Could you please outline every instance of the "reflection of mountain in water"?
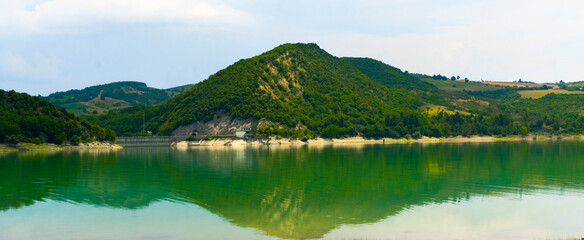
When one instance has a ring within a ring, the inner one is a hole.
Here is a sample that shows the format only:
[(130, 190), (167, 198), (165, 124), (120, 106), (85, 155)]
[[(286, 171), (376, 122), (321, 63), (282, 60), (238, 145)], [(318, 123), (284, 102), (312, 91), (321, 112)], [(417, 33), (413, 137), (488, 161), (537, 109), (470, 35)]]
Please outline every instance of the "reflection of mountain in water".
[(412, 206), (445, 201), (455, 201), (481, 194), (522, 193), (537, 188), (581, 189), (584, 182), (584, 164), (578, 142), (536, 144), (512, 143), (489, 144), (366, 146), (362, 148), (340, 147), (257, 148), (240, 150), (224, 149), (195, 149), (182, 152), (165, 148), (155, 149), (127, 149), (117, 152), (100, 152), (15, 153), (0, 155), (0, 210), (22, 207), (46, 199), (119, 208), (134, 209), (144, 207), (155, 201), (166, 200), (192, 202), (238, 225), (260, 229), (270, 235), (285, 238), (318, 238), (342, 224), (351, 224), (376, 222)]
[(0, 210), (30, 205), (37, 201), (47, 199), (104, 206), (134, 209), (146, 206), (153, 201), (163, 199), (167, 191), (161, 191), (158, 185), (146, 176), (127, 169), (138, 169), (137, 162), (119, 163), (117, 152), (103, 152), (30, 152), (14, 154), (7, 154), (0, 157), (0, 193)]

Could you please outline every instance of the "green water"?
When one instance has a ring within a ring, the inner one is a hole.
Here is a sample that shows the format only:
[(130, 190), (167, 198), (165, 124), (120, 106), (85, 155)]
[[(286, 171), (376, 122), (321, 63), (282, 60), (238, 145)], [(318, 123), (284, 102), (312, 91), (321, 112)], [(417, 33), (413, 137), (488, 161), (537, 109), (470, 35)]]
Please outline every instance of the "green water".
[(560, 142), (530, 143), (328, 146), (229, 148), (195, 148), (187, 150), (175, 150), (168, 148), (132, 148), (115, 151), (25, 152), (0, 154), (0, 239), (271, 239), (276, 238), (299, 239), (315, 238), (338, 239), (448, 239), (555, 238), (584, 237), (584, 142), (564, 141)]

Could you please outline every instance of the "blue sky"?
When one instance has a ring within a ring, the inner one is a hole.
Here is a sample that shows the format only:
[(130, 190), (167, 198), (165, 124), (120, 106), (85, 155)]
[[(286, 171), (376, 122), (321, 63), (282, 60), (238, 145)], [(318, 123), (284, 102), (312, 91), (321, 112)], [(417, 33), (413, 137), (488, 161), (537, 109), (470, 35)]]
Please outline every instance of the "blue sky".
[(314, 0), (310, 1), (222, 0), (0, 0), (0, 88), (38, 95), (118, 81), (141, 81), (158, 88), (167, 88), (202, 81), (210, 75), (242, 58), (252, 57), (284, 43), (295, 42), (314, 42), (333, 55), (371, 57), (407, 71), (431, 74), (458, 75), (476, 80), (510, 81), (520, 79), (537, 82), (584, 81), (584, 20), (584, 2), (573, 0), (522, 0), (481, 0), (467, 1), (445, 0), (426, 1), (387, 0)]

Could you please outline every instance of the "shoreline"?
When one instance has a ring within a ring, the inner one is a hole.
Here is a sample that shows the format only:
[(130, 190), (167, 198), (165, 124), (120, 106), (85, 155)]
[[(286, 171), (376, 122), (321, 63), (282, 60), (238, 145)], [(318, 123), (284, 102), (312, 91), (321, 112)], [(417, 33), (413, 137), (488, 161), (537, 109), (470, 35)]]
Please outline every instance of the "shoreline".
[(222, 139), (191, 141), (182, 141), (171, 145), (171, 147), (176, 148), (202, 147), (217, 146), (223, 146), (227, 147), (234, 146), (259, 146), (282, 145), (316, 145), (371, 144), (413, 144), (411, 143), (422, 144), (449, 143), (481, 143), (504, 142), (519, 142), (523, 141), (527, 142), (546, 141), (575, 140), (584, 140), (584, 136), (552, 135), (529, 135), (525, 136), (496, 137), (492, 136), (480, 136), (462, 137), (462, 136), (442, 138), (437, 138), (423, 137), (419, 139), (393, 139), (389, 138), (375, 139), (368, 139), (360, 137), (355, 137), (340, 139), (326, 139), (322, 138), (312, 139), (306, 141), (302, 141), (295, 139), (282, 138), (278, 139), (274, 137), (266, 139), (245, 140), (241, 139), (234, 140), (232, 139)]
[(0, 152), (4, 152), (37, 151), (52, 151), (75, 150), (102, 149), (115, 150), (124, 148), (120, 145), (104, 142), (92, 142), (88, 143), (82, 143), (77, 146), (61, 146), (53, 144), (42, 144), (20, 143), (16, 146), (12, 146), (0, 144)]
[[(528, 135), (526, 136), (513, 136), (505, 137), (483, 136), (462, 137), (462, 136), (442, 138), (437, 138), (423, 137), (419, 139), (393, 139), (389, 138), (375, 139), (368, 139), (360, 137), (354, 137), (338, 139), (328, 139), (320, 138), (303, 141), (296, 139), (280, 138), (272, 137), (265, 139), (243, 140), (245, 139), (220, 139), (193, 141), (183, 141), (169, 145), (168, 147), (180, 149), (203, 147), (236, 147), (259, 146), (301, 146), (305, 145), (310, 146), (339, 145), (337, 146), (348, 145), (385, 144), (426, 144), (449, 143), (482, 143), (505, 142), (534, 142), (551, 141), (574, 140), (584, 140), (584, 135), (573, 136), (567, 135)], [(127, 148), (120, 145), (103, 142), (93, 142), (89, 143), (82, 143), (78, 146), (60, 146), (52, 144), (36, 144), (22, 143), (15, 147), (2, 144), (0, 144), (0, 153), (5, 152), (34, 151), (53, 151), (76, 150), (117, 150)]]

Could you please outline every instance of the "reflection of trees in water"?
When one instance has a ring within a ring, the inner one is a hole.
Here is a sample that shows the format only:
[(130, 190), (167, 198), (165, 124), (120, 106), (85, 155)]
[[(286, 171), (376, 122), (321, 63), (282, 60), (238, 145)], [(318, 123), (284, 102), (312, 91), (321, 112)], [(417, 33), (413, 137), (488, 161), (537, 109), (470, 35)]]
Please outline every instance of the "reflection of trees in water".
[(18, 208), (45, 199), (50, 199), (109, 207), (134, 209), (144, 207), (155, 201), (167, 200), (188, 201), (199, 205), (235, 224), (260, 229), (271, 235), (286, 238), (317, 238), (342, 224), (351, 224), (376, 222), (412, 206), (436, 202), (463, 200), (477, 194), (491, 195), (529, 191), (533, 188), (581, 188), (584, 181), (584, 163), (578, 141), (557, 143), (529, 143), (457, 144), (369, 146), (359, 148), (323, 146), (319, 147), (251, 148), (234, 150), (229, 148), (201, 148), (177, 151), (166, 148), (150, 149), (125, 149), (118, 152), (68, 152), (24, 154), (18, 153), (0, 155), (0, 209)]

